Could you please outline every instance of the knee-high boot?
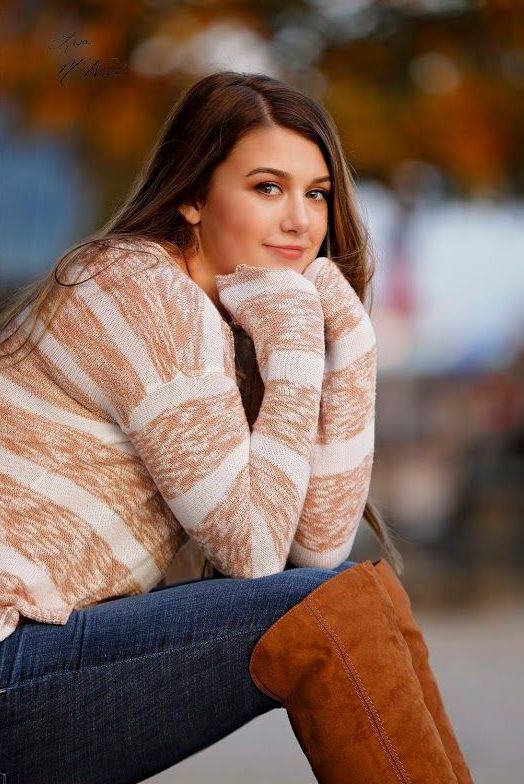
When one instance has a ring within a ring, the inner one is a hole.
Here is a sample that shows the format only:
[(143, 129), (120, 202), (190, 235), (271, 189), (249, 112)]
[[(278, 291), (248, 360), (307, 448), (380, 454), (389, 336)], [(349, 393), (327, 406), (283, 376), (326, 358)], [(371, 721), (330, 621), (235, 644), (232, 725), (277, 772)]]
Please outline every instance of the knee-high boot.
[(409, 596), (395, 572), (384, 558), (372, 563), (374, 568), (388, 592), (392, 601), (398, 626), (409, 648), (413, 666), (422, 689), (425, 704), (432, 716), (439, 733), (447, 755), (459, 784), (473, 784), (472, 776), (460, 748), (449, 718), (445, 709), (438, 685), (429, 663), (429, 652), (422, 633), (413, 615)]
[(434, 722), (424, 702), (421, 687), (413, 667), (408, 647), (398, 627), (391, 599), (369, 560), (349, 568), (327, 580), (287, 612), (260, 637), (252, 651), (249, 668), (252, 679), (260, 690), (284, 704), (292, 729), (320, 784), (458, 784)]

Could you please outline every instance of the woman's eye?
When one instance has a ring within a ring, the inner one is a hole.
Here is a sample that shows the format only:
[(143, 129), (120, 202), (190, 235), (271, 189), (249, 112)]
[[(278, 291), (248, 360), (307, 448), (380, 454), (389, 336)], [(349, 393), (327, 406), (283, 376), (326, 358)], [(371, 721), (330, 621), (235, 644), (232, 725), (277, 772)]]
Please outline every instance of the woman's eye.
[[(317, 189), (309, 192), (314, 193), (316, 193), (321, 194), (322, 198), (326, 200), (327, 200), (330, 192), (322, 189)], [(316, 200), (322, 200), (320, 199), (313, 199)]]
[[(274, 187), (278, 188), (279, 187), (277, 184), (273, 183), (261, 183), (257, 185), (256, 184), (255, 189), (269, 188)], [(268, 195), (267, 192), (261, 191)]]
[[(314, 189), (308, 193), (314, 193), (319, 194), (322, 196), (313, 199), (313, 201), (320, 201), (323, 199), (327, 200), (330, 192), (322, 189)], [(276, 188), (280, 189), (280, 187), (277, 183), (265, 182), (257, 184), (255, 187), (256, 190), (267, 188)], [(259, 190), (266, 195), (270, 195), (267, 191)]]

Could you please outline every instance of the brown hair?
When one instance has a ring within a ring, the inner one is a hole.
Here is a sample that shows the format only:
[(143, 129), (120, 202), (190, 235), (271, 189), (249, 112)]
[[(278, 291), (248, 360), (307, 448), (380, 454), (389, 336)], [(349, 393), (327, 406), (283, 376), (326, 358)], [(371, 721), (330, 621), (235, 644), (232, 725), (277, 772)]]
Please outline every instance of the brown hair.
[[(0, 330), (13, 319), (27, 309), (27, 315), (41, 313), (50, 292), (61, 286), (64, 297), (69, 285), (59, 280), (59, 273), (66, 270), (80, 256), (86, 260), (86, 268), (103, 243), (120, 239), (141, 237), (157, 242), (173, 255), (193, 254), (197, 249), (197, 240), (193, 229), (177, 208), (183, 203), (205, 203), (214, 169), (227, 158), (235, 144), (250, 130), (277, 125), (292, 130), (315, 142), (322, 152), (333, 183), (329, 204), (328, 233), (317, 255), (328, 256), (335, 261), (363, 303), (376, 267), (367, 229), (359, 216), (352, 177), (333, 121), (325, 108), (293, 86), (266, 75), (225, 71), (211, 74), (201, 79), (183, 93), (167, 117), (150, 154), (139, 171), (127, 197), (116, 213), (102, 229), (66, 251), (49, 274), (13, 295), (0, 321)], [(263, 395), (263, 385), (258, 369), (252, 340), (242, 329), (234, 327), (238, 384), (250, 429), (256, 420)], [(386, 556), (399, 575), (403, 570), (403, 558), (393, 543), (388, 527), (375, 505), (368, 499), (363, 515), (379, 540)], [(48, 316), (48, 324), (63, 297), (56, 299), (56, 308)]]

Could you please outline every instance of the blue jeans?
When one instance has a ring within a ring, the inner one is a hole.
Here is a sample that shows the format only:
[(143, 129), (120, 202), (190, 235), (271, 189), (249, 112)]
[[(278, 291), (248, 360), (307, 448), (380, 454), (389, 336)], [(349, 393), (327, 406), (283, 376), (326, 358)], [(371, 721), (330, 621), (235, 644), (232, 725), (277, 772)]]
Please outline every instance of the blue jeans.
[(251, 680), (248, 667), (251, 651), (262, 634), (280, 617), (322, 583), (357, 562), (346, 561), (334, 570), (305, 567), (288, 567), (278, 574), (252, 579), (215, 577), (156, 588), (148, 593), (105, 601), (73, 612), (65, 625), (45, 624), (27, 619), (0, 645), (0, 784), (135, 784), (162, 771), (224, 737), (252, 719), (282, 705), (260, 691)]

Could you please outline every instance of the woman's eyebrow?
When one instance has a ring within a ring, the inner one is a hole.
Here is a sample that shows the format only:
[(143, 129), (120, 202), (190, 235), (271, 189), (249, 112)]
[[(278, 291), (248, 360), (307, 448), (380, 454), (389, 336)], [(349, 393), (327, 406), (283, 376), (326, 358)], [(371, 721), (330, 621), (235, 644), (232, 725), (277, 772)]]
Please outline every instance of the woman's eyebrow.
[[(284, 179), (291, 179), (292, 175), (289, 173), (278, 169), (267, 167), (268, 168), (260, 167), (252, 170), (245, 175), (247, 177), (257, 173), (269, 173)], [(311, 182), (331, 181), (330, 175), (326, 175), (312, 179)]]

